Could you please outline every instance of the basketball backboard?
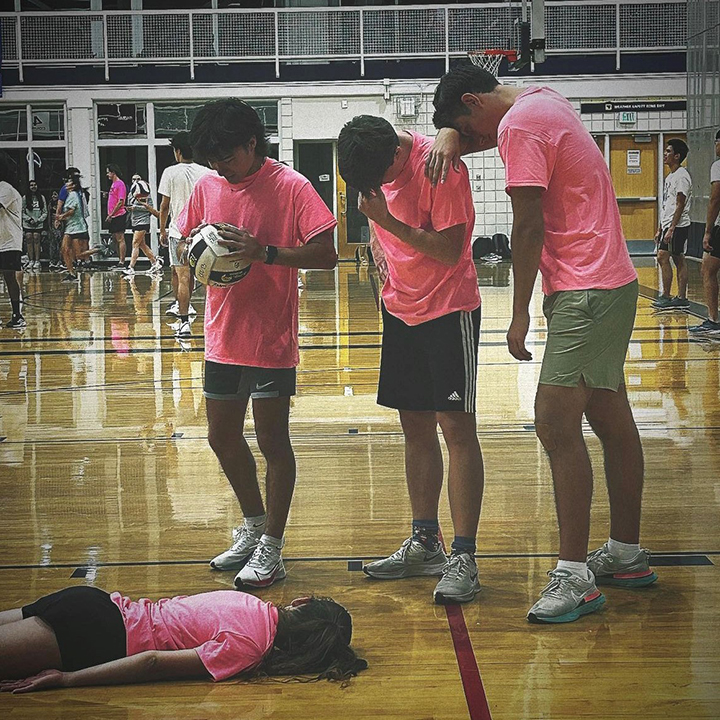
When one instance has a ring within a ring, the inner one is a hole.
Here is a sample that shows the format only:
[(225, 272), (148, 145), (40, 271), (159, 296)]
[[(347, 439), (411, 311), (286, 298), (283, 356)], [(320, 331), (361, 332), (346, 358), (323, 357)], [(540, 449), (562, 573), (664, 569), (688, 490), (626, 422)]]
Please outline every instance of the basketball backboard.
[[(508, 64), (508, 70), (517, 71), (530, 64), (535, 65), (545, 61), (545, 0), (519, 0), (520, 7), (520, 14), (514, 20), (512, 24), (512, 36), (510, 42), (511, 48), (516, 50), (517, 60)], [(518, 0), (509, 0), (510, 11), (514, 16), (513, 5), (517, 6)]]

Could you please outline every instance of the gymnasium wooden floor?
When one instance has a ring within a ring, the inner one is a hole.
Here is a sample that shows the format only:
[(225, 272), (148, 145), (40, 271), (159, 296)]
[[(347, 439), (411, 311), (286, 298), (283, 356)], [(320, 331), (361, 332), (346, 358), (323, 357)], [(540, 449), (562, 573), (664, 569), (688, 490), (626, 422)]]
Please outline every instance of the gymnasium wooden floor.
[[(231, 718), (454, 720), (720, 718), (720, 572), (720, 344), (690, 342), (686, 328), (698, 319), (683, 313), (654, 314), (649, 302), (658, 273), (647, 259), (639, 269), (643, 292), (625, 372), (647, 459), (643, 543), (653, 551), (660, 582), (642, 591), (607, 589), (605, 609), (574, 623), (558, 627), (529, 625), (524, 618), (554, 564), (557, 536), (549, 465), (532, 431), (534, 390), (545, 340), (539, 289), (533, 299), (532, 363), (519, 364), (506, 353), (504, 337), (511, 307), (510, 265), (478, 266), (483, 302), (478, 401), (478, 428), (486, 463), (486, 490), (478, 546), (482, 591), (474, 603), (449, 610), (432, 604), (433, 578), (375, 583), (356, 570), (357, 561), (392, 553), (406, 536), (411, 517), (403, 477), (403, 444), (395, 414), (374, 403), (381, 330), (372, 270), (349, 264), (334, 272), (307, 272), (301, 299), (301, 364), (291, 420), (299, 480), (287, 534), (287, 579), (261, 594), (278, 603), (312, 592), (331, 595), (351, 609), (355, 620), (354, 644), (371, 668), (344, 688), (336, 684), (179, 683), (65, 690), (0, 698), (0, 718), (82, 719)], [(175, 341), (164, 314), (170, 290), (168, 274), (159, 285), (143, 275), (133, 285), (110, 272), (84, 273), (81, 286), (60, 284), (61, 276), (45, 273), (26, 276), (26, 331), (0, 330), (0, 609), (14, 608), (66, 585), (88, 583), (134, 596), (158, 597), (231, 587), (232, 575), (211, 572), (206, 560), (224, 548), (240, 514), (207, 442), (202, 383), (202, 324), (199, 318), (184, 348)], [(588, 436), (597, 479), (591, 546), (607, 538), (608, 512), (599, 444)], [(698, 266), (691, 262), (691, 298), (701, 300)], [(441, 520), (451, 536), (448, 506), (443, 498)], [(8, 314), (7, 294), (1, 294), (2, 318)], [(202, 294), (193, 300), (202, 315)]]

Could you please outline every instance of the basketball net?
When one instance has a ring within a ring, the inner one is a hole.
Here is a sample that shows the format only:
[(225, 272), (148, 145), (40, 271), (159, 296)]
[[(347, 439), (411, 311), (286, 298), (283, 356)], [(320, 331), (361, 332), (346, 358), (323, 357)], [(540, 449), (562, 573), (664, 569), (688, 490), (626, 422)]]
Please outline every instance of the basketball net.
[(480, 50), (468, 51), (468, 56), (473, 64), (496, 76), (503, 58), (507, 58), (509, 64), (513, 62), (518, 58), (516, 52), (512, 50), (494, 49)]

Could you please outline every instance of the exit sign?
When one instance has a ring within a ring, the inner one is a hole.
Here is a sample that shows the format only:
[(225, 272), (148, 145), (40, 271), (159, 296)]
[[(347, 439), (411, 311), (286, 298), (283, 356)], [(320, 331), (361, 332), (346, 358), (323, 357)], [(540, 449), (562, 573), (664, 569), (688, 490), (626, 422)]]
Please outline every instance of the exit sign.
[(618, 114), (618, 120), (619, 124), (626, 125), (632, 125), (636, 124), (637, 120), (637, 113), (634, 111), (623, 111)]

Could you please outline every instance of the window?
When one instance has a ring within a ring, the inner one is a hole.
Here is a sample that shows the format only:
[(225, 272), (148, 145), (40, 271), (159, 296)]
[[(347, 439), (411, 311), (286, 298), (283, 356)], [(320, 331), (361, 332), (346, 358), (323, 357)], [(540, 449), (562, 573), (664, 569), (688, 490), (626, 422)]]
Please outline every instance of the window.
[(3, 107), (0, 111), (0, 141), (18, 141), (27, 140), (27, 118), (25, 105), (18, 107)]
[(31, 112), (31, 130), (33, 140), (64, 140), (64, 113), (62, 108), (45, 108), (33, 106)]
[[(180, 104), (155, 104), (155, 133), (157, 138), (170, 138), (178, 132), (190, 130), (194, 119), (203, 104), (184, 105)], [(258, 113), (266, 128), (268, 135), (277, 135), (278, 129), (278, 103), (274, 101), (255, 101), (249, 103)]]
[(146, 119), (146, 104), (129, 104), (116, 103), (112, 104), (97, 104), (98, 128), (98, 138), (143, 137), (147, 136)]

